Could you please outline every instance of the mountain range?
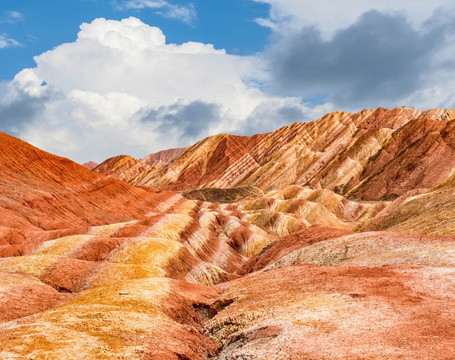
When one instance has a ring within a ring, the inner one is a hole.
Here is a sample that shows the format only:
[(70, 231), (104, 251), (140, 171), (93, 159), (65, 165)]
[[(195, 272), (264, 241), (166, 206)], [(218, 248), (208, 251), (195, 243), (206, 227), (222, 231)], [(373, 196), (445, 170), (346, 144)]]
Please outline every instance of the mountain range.
[(250, 136), (214, 135), (186, 148), (166, 150), (137, 160), (126, 154), (83, 166), (41, 150), (17, 138), (0, 132), (0, 359), (322, 359), (452, 359), (455, 352), (455, 110), (437, 109), (422, 111), (406, 107), (393, 109), (369, 109), (357, 113), (335, 112), (309, 123), (295, 123), (265, 134)]

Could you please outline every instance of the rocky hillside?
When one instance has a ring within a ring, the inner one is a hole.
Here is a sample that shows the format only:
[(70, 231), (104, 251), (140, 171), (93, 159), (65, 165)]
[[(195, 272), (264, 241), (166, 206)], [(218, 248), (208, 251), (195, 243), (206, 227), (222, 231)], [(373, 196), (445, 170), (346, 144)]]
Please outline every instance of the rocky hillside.
[(413, 189), (431, 189), (441, 184), (451, 176), (455, 163), (454, 111), (437, 109), (425, 111), (403, 108), (388, 110), (380, 108), (373, 110), (365, 110), (355, 114), (340, 112), (331, 113), (313, 122), (292, 124), (270, 133), (249, 137), (235, 136), (222, 134), (208, 138), (190, 147), (181, 155), (158, 171), (150, 172), (138, 181), (136, 177), (132, 183), (182, 191), (200, 188), (224, 188), (244, 186), (254, 186), (266, 192), (290, 185), (308, 186), (314, 189), (321, 188), (330, 190), (352, 199), (367, 200), (394, 199)]
[(158, 152), (147, 155), (142, 161), (146, 163), (154, 168), (159, 168), (171, 162), (176, 158), (180, 156), (187, 149), (183, 148), (175, 148), (173, 149), (163, 150)]
[(124, 181), (133, 185), (137, 185), (141, 183), (148, 177), (162, 167), (171, 162), (185, 151), (185, 148), (177, 148), (175, 149), (164, 150), (157, 153), (153, 153), (148, 155), (142, 160), (135, 159), (127, 155), (121, 155), (115, 156), (106, 160), (100, 164), (95, 166), (90, 169), (96, 173), (115, 178)]
[(95, 174), (84, 167), (64, 158), (59, 157), (40, 150), (18, 139), (0, 132), (0, 250), (0, 254), (22, 253), (31, 247), (30, 238), (44, 239), (57, 236), (62, 233), (71, 233), (90, 226), (133, 220), (154, 209), (161, 200), (176, 194), (156, 191), (152, 189), (146, 190), (132, 187), (119, 180)]
[(356, 114), (332, 113), (312, 123), (293, 124), (270, 133), (249, 137), (222, 135), (210, 137), (190, 147), (143, 161), (123, 155), (106, 160), (92, 172), (68, 160), (48, 153), (0, 132), (0, 345), (0, 359), (182, 359), (191, 360), (274, 359), (323, 360), (336, 359), (449, 360), (455, 352), (455, 178), (452, 170), (455, 166), (455, 112), (444, 110), (420, 111), (404, 108), (368, 110)]
[(90, 162), (87, 162), (83, 164), (82, 165), (87, 168), (87, 169), (92, 170), (98, 166), (98, 164), (92, 161), (88, 161)]
[(92, 170), (95, 173), (100, 174), (118, 179), (129, 183), (134, 184), (137, 177), (141, 178), (147, 173), (155, 171), (155, 168), (146, 163), (141, 160), (134, 159), (130, 156), (126, 155), (120, 155), (107, 159)]

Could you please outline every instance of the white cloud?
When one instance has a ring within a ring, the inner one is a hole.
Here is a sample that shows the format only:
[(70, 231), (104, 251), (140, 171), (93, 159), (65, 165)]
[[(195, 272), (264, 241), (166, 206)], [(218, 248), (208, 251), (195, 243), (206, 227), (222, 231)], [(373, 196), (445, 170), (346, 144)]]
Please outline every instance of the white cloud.
[(20, 43), (4, 34), (0, 34), (0, 49), (9, 47), (20, 46)]
[(10, 22), (18, 22), (22, 21), (24, 17), (23, 14), (17, 11), (9, 11), (8, 14), (8, 18)]
[[(264, 80), (265, 75), (262, 62), (256, 57), (233, 56), (208, 44), (193, 42), (181, 44), (168, 44), (160, 28), (150, 26), (133, 17), (119, 21), (97, 19), (89, 24), (82, 24), (76, 41), (61, 45), (36, 57), (36, 68), (25, 70), (16, 76), (14, 89), (19, 89), (28, 96), (16, 97), (13, 109), (21, 109), (31, 96), (38, 103), (26, 113), (32, 124), (22, 124), (19, 134), (22, 138), (45, 150), (83, 162), (88, 160), (101, 161), (110, 156), (125, 153), (138, 157), (166, 148), (186, 146), (204, 137), (221, 132), (240, 133), (246, 131), (261, 132), (272, 130), (281, 124), (279, 118), (275, 124), (269, 119), (261, 123), (267, 111), (265, 104), (276, 113), (282, 107), (293, 108), (294, 113), (301, 114), (304, 121), (307, 108), (294, 98), (269, 97), (253, 85)], [(323, 109), (311, 112), (312, 120), (315, 113), (322, 115)], [(13, 91), (10, 86), (5, 95), (11, 97)], [(283, 112), (283, 119), (285, 115), (293, 112)]]
[(24, 18), (23, 14), (17, 11), (7, 11), (4, 15), (0, 15), (0, 23), (7, 23), (12, 24), (16, 23), (21, 22)]
[[(398, 36), (390, 26), (383, 32), (386, 21), (370, 26), (369, 17), (360, 16), (372, 7), (370, 2), (359, 0), (349, 1), (353, 7), (331, 0), (320, 6), (305, 0), (254, 0), (272, 3), (271, 18), (262, 20), (262, 24), (272, 27), (278, 35), (289, 30), (293, 35), (272, 37), (275, 42), (263, 54), (252, 56), (234, 56), (209, 44), (190, 42), (179, 44), (168, 43), (161, 29), (150, 26), (133, 17), (120, 21), (97, 19), (89, 24), (83, 24), (75, 42), (61, 45), (34, 58), (37, 65), (20, 73), (0, 91), (0, 120), (7, 129), (14, 131), (24, 139), (45, 150), (83, 162), (90, 160), (98, 162), (120, 153), (141, 157), (149, 153), (167, 148), (187, 146), (204, 137), (221, 132), (247, 134), (266, 132), (293, 121), (308, 121), (334, 110), (360, 110), (366, 103), (353, 103), (349, 97), (333, 97), (332, 85), (348, 96), (360, 78), (367, 87), (358, 87), (358, 94), (370, 94), (384, 106), (453, 107), (455, 102), (455, 65), (451, 21), (434, 16), (430, 27), (424, 24), (437, 6), (446, 5), (444, 0), (410, 6), (407, 13), (413, 15), (411, 24), (405, 22), (410, 16), (376, 12), (376, 18), (393, 19), (392, 23), (402, 24), (402, 36), (396, 39), (400, 52), (389, 46), (390, 58), (401, 77), (389, 77), (398, 81), (397, 89), (414, 84), (412, 90), (399, 92), (393, 99), (384, 96), (376, 80), (365, 82), (365, 73), (373, 77), (384, 73), (386, 78), (390, 72), (377, 72), (375, 67), (360, 73), (358, 63), (369, 64), (368, 56), (357, 59), (358, 39), (367, 39), (372, 47), (380, 34), (386, 41)], [(317, 106), (304, 106), (300, 97), (283, 97), (285, 90), (270, 96), (279, 69), (292, 70), (290, 66), (280, 67), (270, 59), (288, 59), (293, 53), (296, 67), (306, 64), (307, 71), (321, 67), (320, 75), (314, 77), (314, 83), (309, 83), (307, 76), (293, 79), (307, 79), (294, 86), (297, 95), (304, 95), (308, 99), (330, 99)], [(441, 34), (434, 52), (428, 51), (418, 67), (409, 67), (408, 51), (402, 46), (415, 45), (411, 49), (427, 50), (434, 38), (430, 34)], [(131, 6), (147, 6), (155, 11), (164, 11), (167, 1), (129, 1)], [(382, 1), (381, 10), (398, 10), (411, 1)], [(332, 56), (330, 44), (338, 44), (339, 55), (351, 73), (339, 71), (341, 62)], [(308, 26), (319, 25), (321, 37), (314, 37)], [(298, 34), (310, 36), (298, 42), (293, 40)], [(417, 82), (408, 81), (414, 79), (414, 68), (419, 69)], [(327, 58), (334, 75), (327, 74)], [(383, 46), (378, 51), (380, 55), (387, 55)], [(406, 78), (401, 66), (411, 72)], [(364, 47), (366, 55), (375, 53)], [(406, 53), (403, 59), (396, 55), (401, 52)], [(320, 51), (316, 59), (315, 45)], [(326, 83), (321, 82), (324, 74)]]
[(139, 10), (146, 9), (151, 9), (155, 11), (159, 15), (164, 17), (182, 21), (188, 24), (190, 24), (194, 22), (197, 16), (197, 12), (192, 4), (185, 5), (176, 5), (164, 0), (127, 0), (120, 3), (117, 7), (120, 9), (135, 9)]

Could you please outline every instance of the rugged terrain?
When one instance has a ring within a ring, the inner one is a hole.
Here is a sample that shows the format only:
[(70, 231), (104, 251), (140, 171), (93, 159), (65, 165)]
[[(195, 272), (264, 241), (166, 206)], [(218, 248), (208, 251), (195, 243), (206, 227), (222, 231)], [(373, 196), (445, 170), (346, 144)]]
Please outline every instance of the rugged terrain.
[(48, 153), (0, 132), (0, 359), (396, 359), (454, 359), (455, 349), (455, 214), (455, 113), (449, 110), (379, 109), (352, 114), (336, 112), (310, 123), (295, 123), (270, 133), (247, 137), (222, 134), (205, 139), (190, 147), (151, 155), (140, 161), (124, 154), (107, 160), (92, 170)]

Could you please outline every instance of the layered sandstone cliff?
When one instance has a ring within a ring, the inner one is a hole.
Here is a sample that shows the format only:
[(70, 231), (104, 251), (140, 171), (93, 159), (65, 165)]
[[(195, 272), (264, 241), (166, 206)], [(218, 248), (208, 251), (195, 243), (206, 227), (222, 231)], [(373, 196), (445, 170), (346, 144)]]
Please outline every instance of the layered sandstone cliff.
[(180, 191), (201, 188), (226, 188), (244, 186), (254, 186), (266, 192), (292, 185), (306, 186), (331, 190), (350, 198), (364, 200), (393, 199), (417, 188), (430, 189), (442, 183), (452, 175), (451, 171), (455, 164), (453, 131), (455, 114), (452, 110), (434, 110), (422, 111), (406, 108), (388, 110), (380, 108), (373, 110), (365, 110), (355, 114), (340, 112), (331, 113), (311, 123), (295, 123), (267, 134), (244, 137), (223, 134), (208, 138), (194, 145), (159, 171), (147, 174), (137, 185), (147, 185)]

